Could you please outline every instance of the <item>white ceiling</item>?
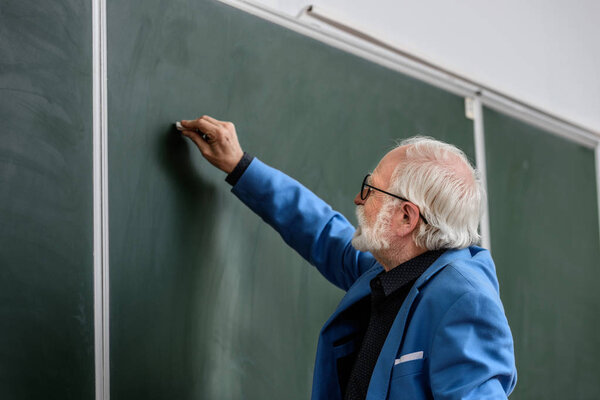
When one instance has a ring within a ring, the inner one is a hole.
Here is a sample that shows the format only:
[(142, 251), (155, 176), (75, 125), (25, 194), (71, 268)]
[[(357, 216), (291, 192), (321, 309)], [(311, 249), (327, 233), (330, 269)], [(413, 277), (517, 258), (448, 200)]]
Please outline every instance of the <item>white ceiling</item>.
[(361, 29), (396, 46), (464, 77), (591, 130), (600, 135), (600, 0), (506, 0), (499, 2), (476, 0), (449, 1), (435, 0), (410, 1), (400, 0), (375, 0), (367, 2), (336, 0), (256, 0), (252, 1), (295, 17), (300, 10), (310, 4), (323, 7), (345, 20), (359, 24)]

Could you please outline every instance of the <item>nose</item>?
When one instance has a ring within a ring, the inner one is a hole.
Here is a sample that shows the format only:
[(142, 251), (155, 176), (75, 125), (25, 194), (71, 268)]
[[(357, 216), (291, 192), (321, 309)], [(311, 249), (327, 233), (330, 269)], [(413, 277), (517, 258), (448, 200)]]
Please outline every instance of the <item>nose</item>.
[(359, 205), (363, 205), (364, 203), (364, 199), (363, 201), (361, 197), (359, 192), (354, 199), (354, 204), (358, 206)]

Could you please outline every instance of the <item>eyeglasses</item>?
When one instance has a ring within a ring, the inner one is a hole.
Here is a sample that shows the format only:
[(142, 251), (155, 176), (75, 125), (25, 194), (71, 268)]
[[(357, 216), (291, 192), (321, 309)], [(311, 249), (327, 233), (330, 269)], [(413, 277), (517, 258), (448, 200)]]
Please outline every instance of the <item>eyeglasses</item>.
[[(367, 174), (364, 179), (362, 183), (360, 194), (361, 199), (364, 201), (368, 198), (372, 190), (375, 190), (383, 193), (403, 201), (412, 203), (411, 201), (405, 198), (388, 192), (373, 186), (368, 183), (369, 178), (372, 174)], [(421, 214), (419, 209), (419, 215), (427, 225), (428, 223), (425, 217)]]

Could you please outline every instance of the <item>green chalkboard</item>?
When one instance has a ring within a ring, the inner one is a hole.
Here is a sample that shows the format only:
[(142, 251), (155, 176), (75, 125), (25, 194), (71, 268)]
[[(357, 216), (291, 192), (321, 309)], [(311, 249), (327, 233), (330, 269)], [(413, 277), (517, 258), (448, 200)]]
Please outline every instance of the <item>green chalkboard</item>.
[(514, 337), (519, 381), (512, 399), (600, 399), (600, 298), (600, 247), (593, 151), (489, 109), (484, 109), (484, 122), (486, 137), (492, 254), (496, 262), (501, 288), (501, 294)]
[(0, 399), (64, 399), (82, 400), (94, 398), (93, 276), (92, 241), (92, 85), (91, 2), (67, 1), (48, 1), (41, 3), (28, 1), (4, 0), (0, 3)]
[(111, 399), (305, 399), (309, 397), (318, 332), (343, 294), (285, 245), (279, 237), (230, 193), (223, 174), (207, 164), (193, 145), (181, 138), (172, 128), (173, 121), (207, 115), (235, 122), (244, 149), (295, 177), (354, 221), (354, 199), (363, 177), (393, 145), (396, 139), (423, 133), (455, 143), (474, 158), (472, 121), (464, 117), (465, 100), (214, 1), (150, 1), (108, 1), (108, 64), (111, 303)]

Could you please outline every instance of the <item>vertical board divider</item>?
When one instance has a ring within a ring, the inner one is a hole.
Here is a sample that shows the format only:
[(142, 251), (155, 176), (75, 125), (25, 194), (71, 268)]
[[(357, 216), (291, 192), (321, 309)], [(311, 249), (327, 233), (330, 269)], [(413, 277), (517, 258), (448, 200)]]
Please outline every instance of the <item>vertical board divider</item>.
[(486, 195), (484, 200), (482, 203), (483, 210), (480, 222), (481, 235), (482, 239), (482, 246), (491, 251), (491, 241), (489, 215), (489, 206), (487, 184), (487, 178), (484, 129), (482, 104), (478, 93), (472, 100), (473, 107), (474, 137), (476, 161), (477, 170), (479, 170), (481, 182)]
[(95, 400), (106, 400), (110, 399), (109, 324), (109, 279), (108, 222), (108, 168), (107, 145), (107, 74), (106, 51), (106, 5), (105, 0), (92, 0), (93, 96), (93, 230), (94, 330), (95, 378)]
[(600, 234), (600, 141), (598, 141), (595, 148), (595, 170), (596, 184), (596, 188), (598, 207), (598, 222), (599, 236)]

